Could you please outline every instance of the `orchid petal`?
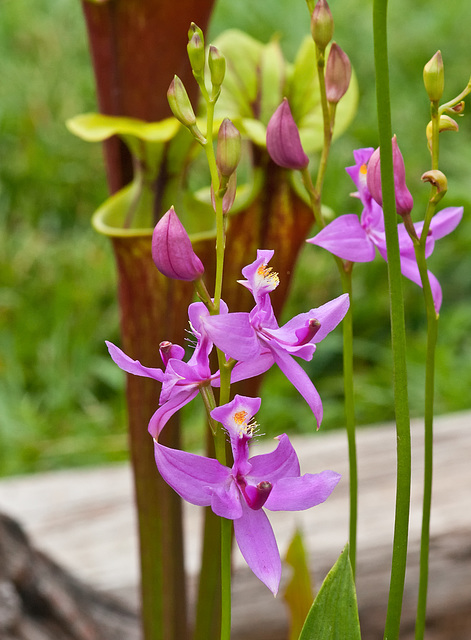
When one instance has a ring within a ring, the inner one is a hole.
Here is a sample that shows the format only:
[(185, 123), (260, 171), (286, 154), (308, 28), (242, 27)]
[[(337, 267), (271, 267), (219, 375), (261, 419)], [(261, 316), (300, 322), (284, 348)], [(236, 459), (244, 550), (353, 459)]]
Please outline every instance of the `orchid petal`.
[(232, 477), (229, 477), (224, 484), (216, 487), (212, 494), (211, 501), (211, 509), (218, 516), (233, 520), (240, 518), (243, 514), (242, 502), (239, 490)]
[(157, 438), (165, 425), (172, 416), (181, 408), (195, 398), (199, 391), (198, 387), (190, 386), (182, 387), (181, 390), (175, 393), (161, 406), (156, 411), (151, 418), (148, 426), (148, 430), (152, 437)]
[(268, 481), (273, 485), (278, 482), (280, 478), (287, 477), (295, 477), (300, 475), (300, 470), (298, 458), (294, 449), (287, 435), (284, 434), (277, 437), (279, 441), (277, 448), (273, 451), (267, 454), (263, 454), (252, 457), (248, 460), (252, 466), (251, 470), (247, 477), (253, 485), (263, 481)]
[[(422, 283), (417, 263), (414, 258), (409, 258), (401, 255), (401, 271), (403, 275), (415, 283), (422, 287)], [(430, 283), (436, 313), (438, 314), (442, 303), (442, 290), (439, 282), (432, 272), (427, 271)]]
[(322, 247), (331, 253), (343, 259), (353, 262), (364, 262), (373, 261), (375, 254), (375, 249), (374, 245), (361, 225), (358, 217), (354, 214), (347, 214), (338, 217), (331, 222), (315, 236), (306, 242)]
[(334, 471), (327, 470), (317, 474), (308, 474), (298, 477), (288, 477), (282, 478), (275, 483), (265, 504), (266, 508), (273, 511), (295, 511), (308, 509), (325, 501), (330, 495), (342, 476)]
[(225, 353), (236, 360), (247, 360), (258, 356), (261, 350), (259, 341), (256, 332), (249, 323), (249, 313), (239, 312), (207, 317), (201, 319), (205, 331), (216, 346)]
[(222, 465), (216, 460), (179, 450), (166, 447), (154, 440), (155, 460), (159, 471), (164, 480), (184, 499), (193, 504), (200, 506), (210, 506), (213, 493), (226, 483), (231, 472), (228, 468)]
[(164, 375), (163, 371), (159, 368), (152, 368), (143, 366), (138, 360), (133, 360), (114, 344), (108, 341), (105, 341), (106, 344), (111, 357), (116, 364), (124, 371), (138, 376), (151, 378), (161, 382), (163, 381)]
[(451, 233), (457, 226), (461, 220), (463, 215), (463, 207), (449, 207), (440, 211), (433, 216), (430, 226), (434, 238), (439, 239)]
[(308, 312), (299, 314), (287, 322), (281, 329), (287, 331), (295, 331), (299, 328), (306, 325), (310, 319), (317, 319), (321, 326), (312, 339), (311, 342), (316, 344), (323, 340), (329, 333), (337, 327), (347, 313), (349, 306), (349, 298), (348, 294), (343, 294), (316, 309), (312, 309)]
[(317, 424), (318, 429), (322, 421), (323, 413), (323, 409), (320, 396), (309, 377), (299, 364), (293, 360), (291, 356), (285, 353), (280, 349), (273, 349), (275, 361), (283, 373), (304, 398), (314, 414)]
[(269, 521), (263, 510), (251, 510), (244, 501), (241, 501), (243, 509), (243, 515), (234, 521), (234, 533), (241, 553), (253, 573), (276, 595), (281, 577), (281, 561), (275, 537)]
[[(233, 369), (231, 375), (231, 383), (252, 378), (266, 372), (274, 363), (273, 355), (271, 351), (265, 351), (255, 358), (244, 362), (238, 362)], [(220, 386), (218, 385), (214, 384), (214, 386)]]

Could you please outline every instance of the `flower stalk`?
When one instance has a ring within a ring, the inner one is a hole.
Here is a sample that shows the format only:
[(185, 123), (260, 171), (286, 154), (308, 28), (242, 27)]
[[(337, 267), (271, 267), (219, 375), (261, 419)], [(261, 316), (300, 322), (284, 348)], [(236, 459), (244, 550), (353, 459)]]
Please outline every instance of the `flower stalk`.
[[(427, 334), (425, 376), (424, 446), (424, 480), (420, 553), (420, 565), (418, 598), (415, 629), (415, 639), (420, 640), (424, 639), (428, 586), (430, 537), (430, 522), (432, 495), (433, 469), (433, 425), (435, 370), (435, 357), (438, 332), (438, 313), (435, 307), (427, 268), (425, 252), (426, 242), (431, 220), (435, 212), (435, 199), (438, 189), (433, 183), (425, 217), (424, 225), (419, 242), (414, 243), (415, 253), (423, 288), (427, 322)], [(431, 157), (432, 171), (438, 170), (439, 160), (439, 126), (440, 118), (438, 100), (431, 100), (432, 135), (431, 146)]]
[(395, 523), (389, 597), (384, 636), (384, 640), (397, 640), (399, 633), (406, 568), (410, 505), (411, 465), (411, 441), (407, 383), (405, 323), (398, 235), (396, 217), (390, 101), (387, 38), (387, 0), (374, 0), (373, 9), (373, 25), (378, 127), (381, 156), (381, 178), (385, 229), (387, 248), (391, 317), (391, 330), (393, 357), (393, 374), (396, 421), (397, 465)]

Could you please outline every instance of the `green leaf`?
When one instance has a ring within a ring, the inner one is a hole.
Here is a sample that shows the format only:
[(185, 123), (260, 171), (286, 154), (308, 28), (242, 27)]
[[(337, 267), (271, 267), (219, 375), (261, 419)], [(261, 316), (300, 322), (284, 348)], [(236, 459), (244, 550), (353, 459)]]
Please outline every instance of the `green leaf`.
[(259, 119), (266, 125), (276, 109), (281, 103), (283, 96), (283, 89), (285, 82), (285, 67), (286, 65), (278, 40), (271, 40), (262, 50), (260, 69), (260, 110)]
[(258, 98), (260, 61), (264, 45), (241, 31), (233, 29), (221, 34), (214, 43), (226, 59), (226, 73), (220, 97), (216, 107), (218, 115), (222, 114), (232, 118), (236, 116), (247, 117), (253, 117), (253, 106)]
[(348, 552), (347, 544), (335, 564), (326, 577), (312, 606), (307, 617), (298, 640), (361, 640), (361, 636), (355, 588)]
[(66, 122), (67, 128), (75, 135), (89, 142), (97, 142), (105, 140), (114, 135), (125, 136), (133, 136), (141, 140), (152, 142), (165, 142), (173, 138), (176, 134), (180, 127), (180, 123), (174, 118), (168, 118), (158, 122), (150, 123), (135, 118), (111, 116), (97, 113), (88, 113), (75, 116)]
[(293, 537), (287, 552), (285, 560), (293, 568), (292, 577), (285, 589), (284, 598), (287, 604), (290, 614), (291, 619), (289, 640), (296, 640), (303, 626), (304, 621), (309, 610), (313, 599), (313, 593), (305, 549), (300, 531), (298, 530)]
[(107, 199), (94, 213), (92, 219), (92, 226), (101, 234), (113, 237), (124, 236), (151, 235), (154, 225), (152, 215), (153, 191), (136, 178), (130, 183)]

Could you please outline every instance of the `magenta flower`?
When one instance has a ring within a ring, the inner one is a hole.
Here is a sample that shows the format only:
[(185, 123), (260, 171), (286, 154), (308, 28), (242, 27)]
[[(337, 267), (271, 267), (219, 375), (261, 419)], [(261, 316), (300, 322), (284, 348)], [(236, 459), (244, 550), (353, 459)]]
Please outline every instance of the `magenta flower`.
[(232, 468), (224, 466), (214, 459), (166, 447), (155, 440), (155, 458), (158, 469), (164, 479), (182, 498), (195, 505), (210, 506), (216, 515), (233, 520), (235, 536), (240, 550), (249, 567), (260, 580), (276, 595), (281, 577), (281, 560), (274, 534), (268, 519), (262, 507), (275, 511), (287, 510), (291, 511), (304, 510), (324, 502), (332, 492), (340, 479), (340, 475), (332, 471), (324, 471), (318, 474), (300, 475), (299, 460), (286, 434), (278, 436), (278, 446), (273, 452), (249, 458), (249, 442), (253, 437), (256, 426), (252, 419), (260, 407), (261, 399), (236, 395), (233, 401), (212, 411), (212, 417), (223, 424), (229, 436), (234, 460)]
[(250, 313), (240, 312), (202, 318), (202, 324), (211, 341), (228, 356), (242, 362), (245, 367), (262, 372), (267, 370), (275, 362), (285, 375), (305, 399), (313, 412), (319, 428), (322, 420), (323, 411), (320, 396), (307, 374), (292, 356), (297, 356), (307, 361), (311, 360), (316, 349), (316, 344), (322, 340), (336, 327), (346, 314), (349, 306), (349, 299), (347, 293), (316, 309), (297, 315), (280, 328), (277, 322), (272, 307), (269, 294), (278, 284), (278, 277), (267, 264), (275, 252), (268, 250), (258, 250), (256, 260), (241, 271), (247, 280), (239, 281), (253, 293), (256, 304)]
[[(341, 215), (330, 223), (308, 242), (321, 247), (341, 258), (353, 262), (366, 262), (374, 260), (376, 248), (385, 261), (387, 257), (383, 212), (380, 206), (372, 197), (367, 184), (367, 164), (373, 153), (372, 147), (354, 151), (355, 166), (348, 167), (347, 171), (358, 189), (353, 195), (361, 200), (363, 207), (360, 220), (356, 214)], [(426, 258), (432, 254), (436, 240), (452, 232), (460, 222), (463, 214), (463, 207), (448, 207), (436, 214), (432, 219), (426, 244)], [(398, 227), (401, 268), (403, 275), (420, 286), (422, 285), (417, 265), (412, 241), (402, 222)], [(439, 312), (442, 300), (442, 291), (437, 278), (429, 271), (429, 275), (436, 311)], [(415, 232), (420, 235), (424, 222), (414, 223)]]
[[(110, 354), (115, 363), (123, 370), (134, 375), (152, 378), (162, 383), (162, 387), (159, 400), (159, 407), (150, 420), (148, 430), (153, 437), (157, 437), (172, 415), (197, 396), (201, 387), (207, 385), (219, 386), (219, 373), (211, 374), (209, 363), (209, 355), (213, 346), (206, 336), (199, 332), (201, 314), (209, 313), (202, 303), (195, 303), (189, 306), (190, 325), (197, 340), (195, 349), (189, 361), (183, 362), (184, 351), (183, 347), (167, 342), (160, 343), (160, 352), (165, 368), (165, 372), (158, 368), (152, 368), (146, 367), (136, 360), (132, 359), (116, 346), (108, 341), (106, 343)], [(222, 303), (221, 310), (227, 312), (227, 307)]]
[[(412, 211), (413, 205), (413, 199), (411, 194), (407, 187), (405, 177), (405, 167), (402, 154), (398, 146), (396, 136), (394, 136), (392, 140), (394, 181), (396, 208), (397, 214), (402, 216), (407, 215)], [(382, 206), (381, 172), (380, 169), (380, 150), (378, 147), (370, 157), (367, 170), (367, 187), (372, 196), (377, 203)]]
[(169, 278), (187, 281), (193, 281), (199, 278), (204, 272), (203, 265), (193, 249), (191, 241), (184, 227), (180, 221), (172, 206), (159, 221), (154, 230), (152, 240), (152, 255), (154, 262), (161, 273)]
[(297, 169), (303, 169), (307, 167), (309, 160), (302, 147), (298, 129), (292, 115), (288, 101), (285, 97), (282, 103), (276, 110), (270, 119), (267, 126), (266, 140), (267, 150), (272, 160), (278, 165), (284, 168), (296, 170)]

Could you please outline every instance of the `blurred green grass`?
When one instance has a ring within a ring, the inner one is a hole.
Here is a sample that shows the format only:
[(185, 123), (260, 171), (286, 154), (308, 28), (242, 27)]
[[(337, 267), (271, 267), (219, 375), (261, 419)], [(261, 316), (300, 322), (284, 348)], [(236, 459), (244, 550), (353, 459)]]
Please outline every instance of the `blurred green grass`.
[[(64, 120), (78, 113), (96, 109), (93, 80), (80, 4), (75, 0), (3, 0), (0, 18), (0, 54), (2, 73), (0, 97), (0, 475), (124, 459), (127, 455), (123, 375), (110, 361), (104, 347), (104, 338), (119, 341), (113, 257), (106, 240), (94, 234), (88, 223), (92, 212), (107, 196), (100, 145), (88, 145), (68, 134)], [(471, 6), (463, 0), (451, 12), (447, 3), (399, 0), (390, 6), (390, 52), (393, 122), (407, 164), (408, 182), (416, 202), (417, 219), (421, 219), (428, 190), (420, 184), (420, 175), (429, 167), (424, 131), (429, 109), (422, 86), (422, 67), (439, 47), (445, 60), (447, 99), (461, 91), (471, 72), (470, 42), (464, 26), (471, 23)], [(465, 220), (454, 234), (438, 243), (430, 264), (445, 289), (437, 357), (437, 413), (450, 412), (470, 407), (471, 359), (471, 223), (469, 219), (471, 154), (469, 116), (465, 113), (459, 134), (444, 134), (441, 145), (442, 166), (448, 177), (449, 191), (444, 206), (464, 204)], [(379, 259), (373, 263), (354, 267), (356, 386), (358, 423), (365, 424), (393, 418), (389, 342), (389, 319), (385, 264)], [(371, 26), (371, 1), (332, 0), (336, 41), (348, 52), (360, 80), (361, 98), (358, 114), (348, 133), (335, 143), (326, 180), (326, 203), (338, 213), (358, 211), (357, 204), (349, 196), (352, 186), (343, 168), (352, 163), (352, 149), (377, 144)], [(210, 30), (213, 37), (224, 28), (238, 27), (265, 41), (277, 32), (288, 59), (292, 59), (303, 36), (310, 31), (305, 0), (237, 1), (219, 0)], [(273, 435), (284, 431), (313, 432), (312, 418), (304, 402), (275, 369), (267, 375), (259, 420), (262, 432)], [(307, 245), (300, 259), (286, 317), (321, 304), (341, 291), (331, 259), (320, 250)], [(343, 426), (340, 330), (323, 343), (307, 368), (324, 400), (324, 429)], [(423, 382), (424, 321), (420, 289), (405, 280), (411, 410), (414, 415), (422, 414)], [(185, 411), (189, 444), (197, 444), (204, 416), (196, 400)]]

